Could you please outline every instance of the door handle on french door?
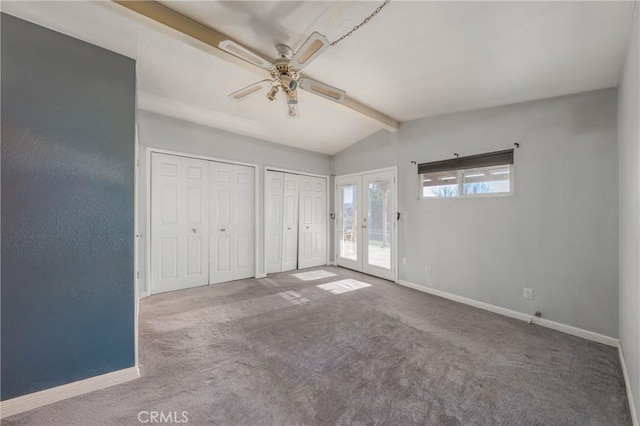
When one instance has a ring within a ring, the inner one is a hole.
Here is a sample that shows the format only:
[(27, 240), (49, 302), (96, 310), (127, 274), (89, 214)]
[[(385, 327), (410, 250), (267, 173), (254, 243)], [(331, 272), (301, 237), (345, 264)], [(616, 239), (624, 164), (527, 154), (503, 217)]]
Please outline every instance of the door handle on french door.
[(197, 232), (195, 227), (194, 229), (193, 227), (192, 232), (195, 233)]
[(293, 228), (289, 227), (286, 229), (290, 230)]
[(226, 230), (227, 229), (223, 228), (219, 230), (222, 232), (225, 232)]

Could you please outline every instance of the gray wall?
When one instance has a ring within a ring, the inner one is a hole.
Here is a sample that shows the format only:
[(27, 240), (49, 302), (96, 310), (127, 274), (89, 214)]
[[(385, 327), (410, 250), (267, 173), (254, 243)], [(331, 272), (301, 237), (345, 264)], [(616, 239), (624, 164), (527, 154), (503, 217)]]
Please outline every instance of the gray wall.
[(620, 245), (620, 314), (619, 323), (620, 341), (631, 384), (636, 410), (640, 409), (640, 239), (640, 109), (639, 105), (640, 79), (639, 57), (640, 45), (639, 41), (640, 27), (638, 23), (638, 13), (636, 12), (635, 25), (624, 70), (623, 78), (619, 88), (619, 145)]
[(2, 329), (1, 396), (3, 400), (133, 366), (135, 361), (134, 344), (134, 274), (133, 270), (135, 67), (133, 60), (2, 13), (1, 23), (2, 129), (1, 161), (2, 203), (1, 219), (2, 279), (1, 317)]
[[(539, 309), (545, 318), (614, 337), (618, 335), (617, 91), (613, 89), (418, 120), (403, 124), (398, 134), (379, 132), (338, 154), (332, 160), (333, 171), (338, 175), (388, 166), (399, 165), (399, 211), (404, 212), (399, 229), (399, 279), (404, 280), (521, 312), (532, 313)], [(454, 152), (465, 155), (511, 148), (517, 140), (522, 146), (516, 150), (514, 167), (515, 195), (507, 197), (419, 200), (417, 193), (417, 173), (410, 161), (425, 162), (451, 158)], [(536, 299), (530, 301), (522, 297), (523, 287), (533, 287)], [(432, 269), (428, 277), (425, 267)]]
[[(138, 122), (141, 166), (139, 172), (140, 184), (139, 201), (139, 229), (146, 234), (146, 189), (144, 184), (146, 177), (146, 153), (147, 147), (163, 149), (255, 164), (259, 164), (258, 177), (259, 202), (258, 207), (259, 218), (258, 247), (258, 273), (264, 273), (264, 168), (268, 166), (329, 176), (330, 172), (330, 157), (324, 155), (252, 138), (140, 110), (138, 117)], [(140, 284), (142, 291), (146, 291), (145, 260), (145, 241), (148, 236), (145, 234), (140, 244), (139, 270), (141, 275)]]

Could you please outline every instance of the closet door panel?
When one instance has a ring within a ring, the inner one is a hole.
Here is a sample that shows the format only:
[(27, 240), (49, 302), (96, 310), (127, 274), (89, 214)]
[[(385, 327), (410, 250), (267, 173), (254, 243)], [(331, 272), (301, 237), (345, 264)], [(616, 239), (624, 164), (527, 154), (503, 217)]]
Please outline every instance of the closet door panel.
[(266, 273), (276, 273), (282, 271), (282, 253), (283, 231), (283, 197), (284, 173), (280, 172), (268, 171), (265, 174), (266, 185), (265, 202), (265, 226), (266, 250)]
[(326, 230), (327, 225), (326, 216), (327, 203), (326, 184), (326, 180), (322, 178), (302, 176), (301, 181), (300, 199), (299, 248), (298, 264), (300, 269), (326, 264), (326, 239), (327, 235)]
[(151, 289), (153, 294), (208, 284), (208, 221), (206, 217), (208, 194), (207, 161), (165, 154), (153, 153), (151, 159)]
[(215, 162), (209, 162), (210, 177), (210, 222), (211, 226), (210, 237), (210, 248), (211, 252), (210, 263), (210, 275), (209, 280), (210, 284), (234, 280), (234, 265), (232, 254), (235, 250), (231, 219), (233, 213), (232, 209), (233, 197), (233, 165)]
[(299, 205), (298, 201), (299, 191), (298, 186), (299, 176), (291, 174), (284, 174), (284, 191), (283, 214), (283, 230), (282, 271), (288, 271), (296, 269), (298, 265), (298, 215)]
[(204, 283), (205, 276), (208, 280), (209, 246), (208, 193), (209, 189), (208, 174), (208, 161), (183, 157), (182, 161), (184, 170), (184, 189), (185, 198), (184, 202), (186, 229), (186, 261), (185, 274), (191, 281)]
[(234, 241), (232, 245), (234, 252), (231, 257), (234, 271), (233, 275), (233, 279), (240, 279), (254, 277), (254, 261), (255, 257), (254, 242), (254, 219), (255, 215), (254, 206), (254, 167), (233, 165), (233, 195), (232, 210), (233, 214), (232, 219), (231, 234)]

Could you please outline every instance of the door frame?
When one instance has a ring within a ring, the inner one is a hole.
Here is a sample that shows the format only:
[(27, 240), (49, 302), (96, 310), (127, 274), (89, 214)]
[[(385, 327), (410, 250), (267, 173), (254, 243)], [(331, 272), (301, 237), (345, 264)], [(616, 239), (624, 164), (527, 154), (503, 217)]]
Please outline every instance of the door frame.
[[(263, 219), (264, 230), (266, 231), (266, 201), (267, 187), (266, 172), (269, 171), (280, 172), (298, 175), (321, 178), (325, 179), (326, 203), (326, 229), (325, 233), (327, 241), (325, 245), (326, 249), (326, 265), (330, 265), (330, 241), (331, 237), (330, 226), (330, 176), (326, 175), (312, 173), (296, 170), (288, 169), (266, 165), (265, 164), (264, 169), (265, 180), (264, 178), (264, 193), (265, 195), (262, 207), (264, 212)], [(265, 231), (265, 237), (263, 240), (263, 261), (264, 269), (262, 274), (256, 278), (266, 277), (267, 249), (266, 233)]]
[(144, 236), (140, 233), (139, 224), (140, 203), (139, 200), (139, 187), (141, 179), (139, 175), (140, 169), (140, 148), (138, 123), (136, 116), (135, 131), (134, 154), (134, 303), (134, 338), (135, 368), (139, 369), (139, 322), (140, 300), (143, 296), (140, 291), (139, 253), (140, 247), (140, 239)]
[[(394, 193), (393, 202), (393, 212), (399, 212), (398, 205), (399, 194), (398, 193), (398, 167), (395, 166), (387, 167), (334, 176), (334, 202), (335, 210), (337, 211), (339, 202), (338, 179), (359, 177), (361, 179), (363, 175), (384, 172), (393, 172), (394, 177), (393, 188)], [(397, 219), (394, 223), (396, 224), (392, 242), (393, 260), (392, 264), (393, 270), (393, 281), (397, 284), (399, 275), (398, 260), (399, 258), (398, 247), (399, 221)], [(336, 220), (334, 228), (334, 247), (335, 261), (337, 265), (339, 254), (339, 227)]]
[(151, 242), (152, 235), (151, 230), (151, 157), (153, 153), (165, 154), (196, 159), (225, 163), (229, 164), (254, 167), (254, 233), (254, 276), (258, 279), (258, 247), (259, 221), (258, 207), (259, 203), (258, 181), (259, 164), (249, 163), (213, 157), (204, 155), (189, 153), (152, 147), (146, 147), (146, 196), (145, 205), (146, 235), (148, 236), (145, 240), (145, 279), (146, 291), (140, 294), (140, 298), (146, 297), (151, 295)]

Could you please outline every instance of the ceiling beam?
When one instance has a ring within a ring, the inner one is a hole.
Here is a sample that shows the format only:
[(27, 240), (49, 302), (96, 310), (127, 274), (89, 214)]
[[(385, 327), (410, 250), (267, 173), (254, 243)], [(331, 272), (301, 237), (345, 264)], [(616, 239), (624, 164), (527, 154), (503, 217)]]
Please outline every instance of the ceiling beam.
[[(273, 60), (258, 52), (234, 40), (230, 37), (214, 29), (175, 11), (155, 1), (132, 1), (112, 0), (116, 3), (128, 9), (202, 43), (211, 48), (206, 50), (217, 57), (259, 74), (267, 78), (271, 77), (269, 71), (253, 65), (219, 48), (219, 43), (224, 40), (231, 40), (241, 45), (253, 53), (269, 62)], [(399, 122), (392, 118), (347, 96), (341, 105), (377, 122), (381, 127), (391, 131), (397, 131), (399, 127)]]

